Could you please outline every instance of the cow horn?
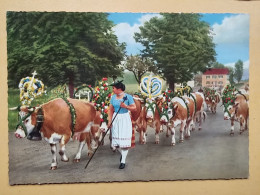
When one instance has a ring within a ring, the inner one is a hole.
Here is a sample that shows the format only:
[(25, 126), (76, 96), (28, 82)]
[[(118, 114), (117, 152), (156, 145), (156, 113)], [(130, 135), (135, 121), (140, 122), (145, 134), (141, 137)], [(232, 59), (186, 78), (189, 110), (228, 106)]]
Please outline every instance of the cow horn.
[(30, 107), (32, 108), (28, 108), (29, 113), (30, 112), (32, 112), (37, 108), (33, 107)]
[(19, 109), (18, 108), (18, 106), (11, 108), (8, 109), (12, 111)]

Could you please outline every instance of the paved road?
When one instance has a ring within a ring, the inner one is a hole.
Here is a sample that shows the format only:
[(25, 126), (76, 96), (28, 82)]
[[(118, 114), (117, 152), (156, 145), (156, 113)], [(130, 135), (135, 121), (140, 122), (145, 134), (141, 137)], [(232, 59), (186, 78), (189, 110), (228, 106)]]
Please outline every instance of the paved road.
[[(72, 161), (77, 150), (78, 144), (76, 141), (67, 143), (67, 155), (71, 160), (66, 163), (61, 161), (58, 155), (58, 169), (54, 171), (49, 170), (51, 159), (51, 154), (49, 145), (45, 141), (33, 142), (26, 139), (19, 140), (14, 137), (13, 133), (9, 133), (9, 182), (11, 185), (16, 184), (73, 183), (84, 182), (99, 182), (122, 181), (177, 180), (190, 179), (218, 179), (247, 178), (249, 174), (248, 137), (248, 130), (239, 136), (238, 123), (235, 126), (236, 128), (234, 136), (229, 136), (230, 121), (224, 121), (222, 108), (218, 107), (216, 114), (209, 113), (201, 131), (197, 130), (191, 133), (191, 140), (185, 140), (184, 143), (177, 143), (175, 147), (170, 146), (170, 138), (166, 138), (165, 131), (160, 134), (160, 144), (155, 146), (154, 141), (155, 137), (153, 128), (148, 130), (148, 142), (145, 146), (138, 143), (139, 136), (136, 132), (136, 147), (130, 150), (128, 154), (126, 167), (123, 171), (118, 169), (120, 156), (118, 152), (114, 153), (110, 150), (106, 136), (105, 145), (100, 148), (90, 163), (87, 169), (84, 168), (89, 158), (86, 154), (86, 147), (84, 148), (81, 162), (75, 164)], [(177, 136), (180, 134), (176, 130)]]

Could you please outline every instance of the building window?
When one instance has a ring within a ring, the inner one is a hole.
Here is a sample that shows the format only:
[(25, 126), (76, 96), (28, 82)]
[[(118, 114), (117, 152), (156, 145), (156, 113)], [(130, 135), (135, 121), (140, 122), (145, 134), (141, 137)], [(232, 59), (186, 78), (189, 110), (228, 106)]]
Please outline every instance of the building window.
[(224, 83), (221, 81), (219, 81), (218, 84), (221, 85)]
[(223, 75), (218, 75), (218, 78), (223, 78)]
[(213, 75), (212, 78), (215, 79), (218, 77), (215, 75)]
[(206, 76), (206, 79), (210, 79), (210, 76)]
[(210, 81), (207, 81), (206, 84), (210, 84)]

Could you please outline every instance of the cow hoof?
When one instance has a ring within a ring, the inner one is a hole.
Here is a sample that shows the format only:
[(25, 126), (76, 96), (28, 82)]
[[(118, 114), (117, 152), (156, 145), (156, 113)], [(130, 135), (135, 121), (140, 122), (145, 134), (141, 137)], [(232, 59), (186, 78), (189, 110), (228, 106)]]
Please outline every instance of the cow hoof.
[(190, 136), (186, 136), (185, 139), (189, 140), (190, 138)]
[(183, 143), (185, 141), (183, 140), (179, 140), (179, 143)]
[(49, 169), (52, 170), (56, 170), (57, 168), (57, 166), (53, 166)]
[(243, 132), (244, 131), (240, 131), (240, 136)]
[(166, 137), (169, 137), (168, 133), (167, 135), (166, 133)]
[(159, 141), (155, 141), (155, 144), (159, 144)]
[(230, 132), (230, 136), (234, 136), (234, 132)]
[(73, 162), (76, 163), (80, 162), (80, 159), (74, 159)]
[(171, 146), (175, 146), (175, 143), (171, 143)]
[(90, 157), (94, 154), (90, 152), (89, 151), (87, 155)]
[(203, 129), (201, 128), (200, 126), (198, 129), (199, 131)]
[(67, 160), (61, 159), (61, 161), (65, 162), (69, 162), (69, 157)]

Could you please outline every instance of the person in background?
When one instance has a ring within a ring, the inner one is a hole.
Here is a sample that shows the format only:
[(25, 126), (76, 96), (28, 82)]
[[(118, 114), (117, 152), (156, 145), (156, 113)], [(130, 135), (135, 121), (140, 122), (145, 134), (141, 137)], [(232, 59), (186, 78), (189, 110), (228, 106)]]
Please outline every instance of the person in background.
[[(131, 146), (132, 130), (132, 124), (130, 116), (129, 111), (134, 111), (136, 110), (136, 106), (135, 104), (132, 96), (124, 92), (125, 90), (125, 85), (121, 82), (123, 81), (118, 81), (111, 85), (112, 87), (113, 85), (113, 91), (114, 95), (111, 97), (108, 115), (108, 126), (109, 128), (113, 119), (114, 119), (113, 123), (111, 129), (111, 139), (112, 137), (111, 146), (113, 148), (117, 148), (120, 153), (121, 153), (119, 170), (120, 169), (124, 169), (125, 168), (127, 153), (128, 155), (128, 150)], [(117, 117), (116, 114), (116, 113), (118, 113)], [(115, 115), (116, 117), (114, 120)]]

